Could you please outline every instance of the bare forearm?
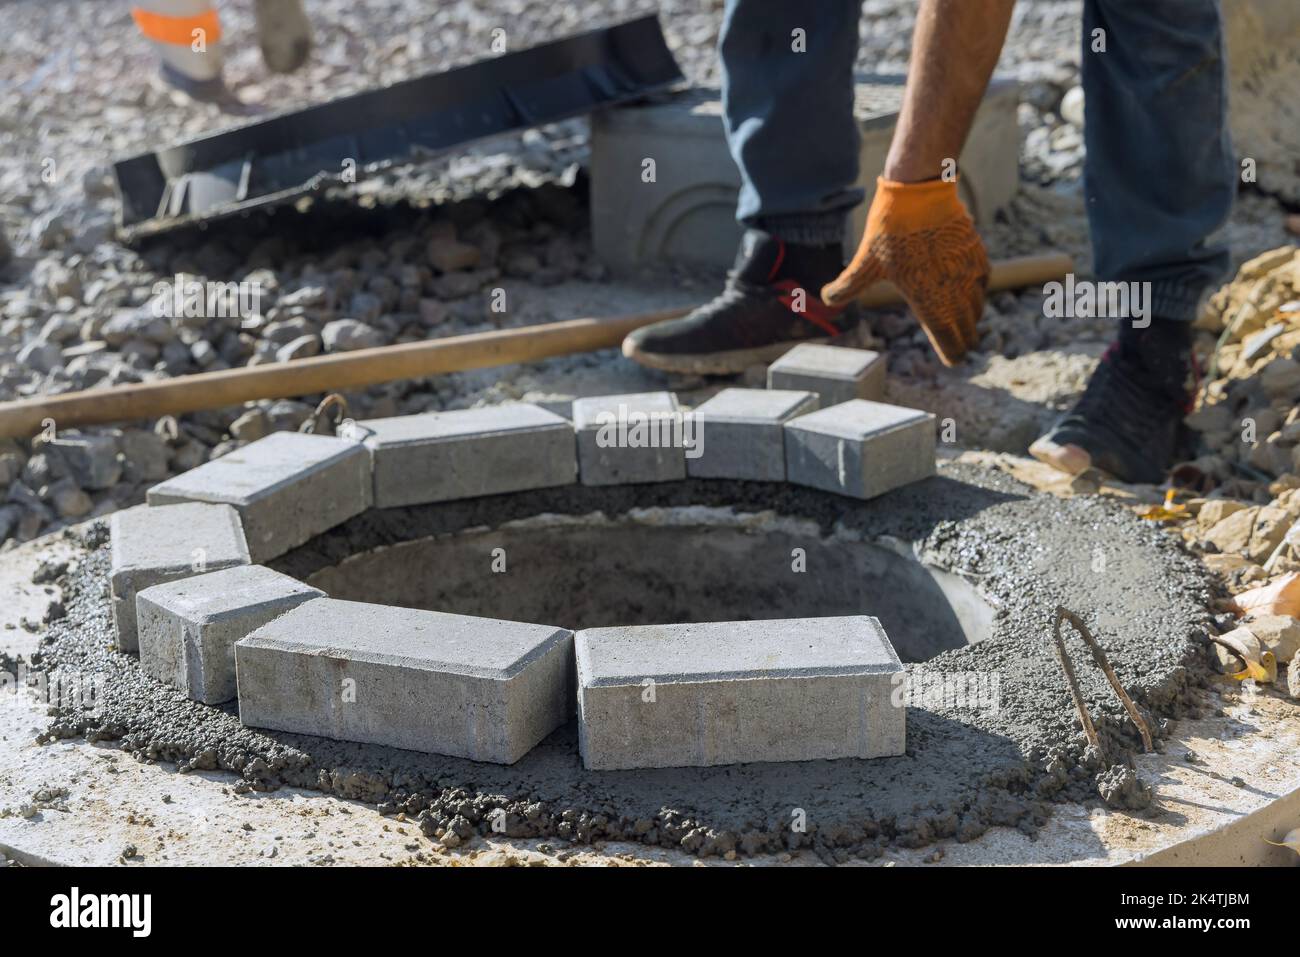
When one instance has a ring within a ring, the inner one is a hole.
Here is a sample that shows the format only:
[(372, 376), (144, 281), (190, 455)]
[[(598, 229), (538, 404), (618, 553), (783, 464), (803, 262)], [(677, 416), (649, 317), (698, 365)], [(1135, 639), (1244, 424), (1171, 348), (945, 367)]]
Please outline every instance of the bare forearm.
[(921, 0), (914, 36), (904, 101), (884, 172), (885, 178), (906, 183), (936, 178), (944, 172), (944, 160), (958, 158), (1003, 46), (1015, 0)]

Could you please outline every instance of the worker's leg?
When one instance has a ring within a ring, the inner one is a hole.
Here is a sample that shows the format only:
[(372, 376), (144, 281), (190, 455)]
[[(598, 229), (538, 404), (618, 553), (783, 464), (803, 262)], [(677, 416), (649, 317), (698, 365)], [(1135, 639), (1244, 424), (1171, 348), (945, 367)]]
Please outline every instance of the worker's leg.
[[(1100, 280), (1152, 282), (1152, 315), (1170, 319), (1193, 321), (1201, 295), (1225, 278), (1229, 260), (1227, 247), (1208, 239), (1228, 218), (1236, 188), (1235, 160), (1229, 138), (1221, 20), (1218, 0), (1089, 0), (1085, 3), (1082, 75), (1086, 110), (1084, 183), (1094, 252), (1094, 271)], [(1094, 30), (1104, 30), (1105, 52), (1091, 53), (1091, 35)]]
[(624, 354), (652, 367), (679, 372), (732, 373), (774, 358), (801, 339), (830, 337), (846, 329), (851, 312), (822, 305), (819, 289), (838, 275), (843, 264), (843, 240), (847, 212), (863, 198), (857, 185), (859, 140), (853, 113), (853, 64), (856, 56), (860, 0), (819, 0), (801, 5), (784, 0), (727, 0), (720, 39), (726, 135), (742, 181), (736, 216), (746, 231), (729, 283), (722, 294), (682, 319), (638, 330), (624, 342)]
[(719, 46), (723, 75), (722, 93), (727, 141), (742, 178), (736, 218), (745, 226), (756, 226), (791, 242), (824, 245), (842, 241), (846, 212), (863, 199), (862, 189), (857, 188), (859, 136), (853, 110), (853, 69), (858, 43), (859, 0), (825, 0), (802, 5), (782, 0), (727, 0)]
[(1226, 276), (1228, 251), (1210, 238), (1229, 215), (1236, 186), (1235, 161), (1229, 141), (1221, 16), (1217, 0), (1086, 0), (1084, 10), (1083, 82), (1086, 114), (1085, 190), (1094, 250), (1094, 272), (1100, 281), (1134, 283), (1148, 296), (1146, 314), (1119, 318), (1118, 340), (1108, 351), (1079, 404), (1030, 449), (1038, 457), (1071, 473), (1093, 465), (1134, 481), (1160, 481), (1174, 454), (1178, 427), (1191, 393), (1191, 324), (1202, 296)]

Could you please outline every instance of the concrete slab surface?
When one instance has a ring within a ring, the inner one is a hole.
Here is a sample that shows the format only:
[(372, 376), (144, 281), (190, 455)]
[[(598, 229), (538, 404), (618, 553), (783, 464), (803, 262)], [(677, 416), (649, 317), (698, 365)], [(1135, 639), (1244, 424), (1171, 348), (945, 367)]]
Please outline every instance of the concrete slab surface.
[[(515, 809), (536, 798), (581, 811), (612, 801), (622, 814), (644, 814), (654, 826), (660, 807), (689, 807), (711, 827), (737, 827), (766, 808), (808, 807), (810, 824), (858, 820), (878, 813), (905, 814), (882, 786), (904, 767), (903, 782), (923, 787), (930, 800), (951, 800), (946, 782), (930, 773), (937, 747), (941, 762), (959, 770), (984, 760), (998, 738), (957, 734), (959, 750), (943, 747), (956, 722), (913, 708), (928, 746), (902, 759), (750, 765), (736, 768), (584, 774), (577, 762), (576, 735), (564, 728), (532, 753), (518, 769), (241, 728), (232, 714), (192, 702), (143, 674), (134, 659), (108, 649), (109, 613), (101, 583), (110, 563), (97, 533), (47, 597), (67, 603), (67, 616), (53, 623), (42, 646), (48, 667), (88, 669), (111, 678), (102, 697), (103, 720), (126, 728), (131, 748), (147, 741), (148, 752), (200, 759), (198, 749), (212, 747), (222, 768), (232, 747), (266, 761), (233, 773), (211, 773), (211, 793), (236, 806), (251, 783), (264, 780), (287, 791), (298, 760), (308, 760), (331, 775), (316, 786), (328, 793), (384, 799), (389, 772), (463, 783), (476, 802), (510, 800)], [(1282, 836), (1257, 810), (1294, 818), (1297, 770), (1285, 756), (1295, 751), (1296, 705), (1272, 691), (1223, 686), (1188, 690), (1207, 719), (1173, 722), (1162, 753), (1135, 757), (1140, 776), (1155, 790), (1155, 804), (1136, 815), (1103, 809), (1098, 803), (1050, 802), (1032, 837), (1001, 826), (961, 843), (946, 837), (913, 851), (887, 846), (876, 862), (1121, 863), (1180, 844), (1201, 863), (1216, 863), (1230, 850), (1247, 863), (1293, 863), (1294, 853), (1262, 843)], [(0, 813), (31, 801), (35, 783), (72, 789), (68, 813), (0, 814), (0, 844), (7, 855), (19, 840), (27, 860), (60, 852), (109, 854), (115, 838), (149, 836), (161, 801), (146, 802), (147, 775), (158, 775), (162, 795), (176, 776), (167, 765), (137, 764), (104, 743), (32, 743), (51, 720), (43, 698), (32, 708), (0, 709), (7, 759), (0, 762)], [(969, 469), (949, 469), (943, 512), (970, 514), (969, 530), (992, 551), (985, 558), (996, 563), (1008, 545), (979, 531), (995, 515), (1003, 522), (1027, 513), (1024, 529), (1041, 544), (1064, 538), (1048, 530), (1067, 524), (1068, 554), (1090, 551), (1097, 537), (1109, 542), (1111, 567), (1149, 598), (1133, 619), (1100, 612), (1108, 648), (1122, 676), (1152, 657), (1145, 639), (1155, 627), (1183, 634), (1176, 610), (1185, 602), (1166, 586), (1185, 579), (1192, 559), (1153, 540), (1150, 530), (1091, 497), (1066, 501), (1037, 495), (991, 472), (982, 479), (1013, 496), (968, 497)], [(1023, 644), (1012, 630), (1025, 622), (1029, 650), (1040, 646), (1035, 609), (998, 590), (1008, 607), (996, 638), (944, 662), (955, 668), (986, 667)], [(1055, 706), (1035, 711), (1033, 702), (1065, 694), (1058, 675), (1041, 667), (1034, 654), (1003, 690), (1004, 714), (1056, 714)], [(184, 826), (184, 806), (166, 807), (168, 853), (240, 861), (255, 857), (256, 848), (231, 849)], [(0, 556), (0, 579), (8, 593), (22, 594), (33, 567), (30, 545)], [(70, 763), (81, 753), (118, 755), (141, 776), (90, 771)], [(872, 515), (871, 530), (907, 531), (890, 519), (895, 510), (879, 502), (842, 516)], [(12, 653), (31, 637), (19, 626), (0, 629), (0, 652)], [(1209, 838), (1238, 820), (1246, 830), (1226, 847), (1212, 847)], [(64, 733), (78, 733), (75, 710), (56, 719)], [(326, 840), (308, 843), (319, 863), (329, 863)], [(927, 484), (905, 493), (903, 500), (920, 507)], [(7, 605), (0, 614), (6, 626), (17, 624), (18, 610)], [(1036, 573), (1053, 581), (1059, 566), (1044, 561)], [(1001, 807), (1013, 796), (996, 788), (985, 793)], [(812, 855), (780, 852), (775, 859), (798, 864)], [(976, 711), (961, 723), (988, 726), (989, 719)], [(742, 487), (726, 489), (724, 499), (748, 500)], [(826, 497), (828, 522), (844, 510)], [(175, 750), (177, 726), (185, 728), (186, 744)], [(693, 496), (723, 486), (698, 482)], [(44, 616), (27, 606), (21, 616), (38, 621)], [(1182, 747), (1196, 752), (1200, 760), (1183, 760)], [(203, 772), (182, 777), (191, 783), (210, 776)], [(637, 854), (660, 855), (663, 849), (639, 848)], [(9, 562), (30, 562), (16, 574)], [(260, 828), (261, 816), (240, 819)], [(286, 822), (303, 820), (289, 809)], [(767, 860), (741, 854), (742, 862)], [(245, 796), (262, 806), (256, 791)]]

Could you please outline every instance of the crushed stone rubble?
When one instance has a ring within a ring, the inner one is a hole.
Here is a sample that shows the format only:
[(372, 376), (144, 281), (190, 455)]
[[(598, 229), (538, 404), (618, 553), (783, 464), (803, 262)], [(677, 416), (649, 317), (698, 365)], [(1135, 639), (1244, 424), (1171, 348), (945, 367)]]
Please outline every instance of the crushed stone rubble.
[[(1231, 595), (1248, 595), (1268, 587), (1288, 588), (1300, 570), (1300, 249), (1290, 245), (1270, 250), (1243, 264), (1235, 277), (1210, 299), (1197, 321), (1199, 354), (1210, 374), (1186, 423), (1197, 435), (1199, 456), (1175, 468), (1170, 481), (1176, 496), (1153, 517), (1172, 525), (1206, 565), (1222, 576)], [(1238, 625), (1239, 603), (1231, 598), (1223, 601), (1219, 623), (1226, 635), (1242, 632), (1259, 645), (1257, 652), (1272, 651), (1277, 667), (1291, 667), (1278, 684), (1298, 688), (1300, 666), (1293, 661), (1300, 632), (1299, 608), (1285, 607), (1286, 615), (1250, 614)], [(1219, 644), (1214, 649), (1221, 670), (1247, 676), (1241, 657)], [(1247, 677), (1277, 682), (1276, 669)]]
[[(448, 217), (429, 212), (378, 237), (355, 239), (355, 230), (333, 229), (334, 243), (215, 230), (210, 241), (134, 251), (113, 242), (112, 159), (248, 117), (187, 100), (156, 81), (152, 50), (137, 40), (125, 9), (75, 7), (105, 41), (67, 70), (56, 57), (68, 2), (15, 9), (10, 27), (17, 50), (0, 68), (0, 238), (0, 400), (102, 387), (495, 328), (486, 295), (495, 287), (523, 281), (544, 300), (546, 287), (573, 280), (603, 281), (604, 269), (590, 251), (581, 168), (586, 159), (586, 121), (570, 121), (472, 147), (412, 169), (390, 170), (356, 183), (351, 204), (454, 204)], [(410, 0), (359, 7), (323, 2), (311, 10), (317, 43), (312, 61), (295, 75), (266, 75), (253, 44), (227, 43), (226, 81), (253, 117), (271, 104), (288, 109), (409, 76), (435, 62), (449, 67), (476, 59), (502, 17), (515, 47), (657, 10), (681, 68), (696, 83), (719, 83), (715, 50), (723, 4), (664, 3), (512, 4), (509, 9), (460, 2), (429, 8)], [(54, 442), (0, 440), (0, 541), (9, 546), (140, 501), (143, 488), (270, 432), (303, 426), (319, 396), (105, 428), (70, 429)], [(1075, 178), (1080, 160), (1078, 112), (1063, 106), (1078, 83), (1078, 11), (1069, 3), (1019, 13), (1003, 66), (1027, 87), (1021, 121), (1028, 128), (1051, 127), (1058, 146), (1027, 142), (1026, 163)], [(863, 7), (861, 69), (904, 71), (914, 0), (873, 0)], [(258, 311), (231, 319), (155, 315), (176, 282), (256, 282), (261, 294)], [(983, 347), (1013, 355), (1036, 350), (1054, 337), (1013, 294), (1003, 294), (990, 305)], [(373, 417), (464, 404), (464, 397), (432, 384), (405, 384), (350, 394), (350, 412)], [(918, 328), (903, 316), (886, 315), (871, 341), (891, 346), (893, 374), (924, 377), (939, 371)], [(1038, 189), (1020, 200), (1002, 234), (1019, 238), (1021, 221), (1042, 219), (1040, 206), (1072, 202)], [(228, 36), (251, 35), (251, 11), (221, 10)], [(1082, 228), (1056, 238), (1085, 256)], [(1078, 324), (1067, 335), (1105, 334)]]
[[(426, 4), (392, 0), (359, 8), (334, 1), (313, 6), (314, 58), (295, 75), (266, 75), (254, 44), (228, 44), (225, 78), (243, 108), (194, 103), (159, 82), (153, 52), (137, 39), (126, 9), (58, 1), (11, 10), (12, 55), (0, 68), (0, 293), (0, 399), (56, 394), (482, 330), (521, 321), (521, 308), (492, 312), (491, 291), (522, 284), (530, 321), (570, 317), (546, 313), (547, 290), (574, 280), (604, 281), (607, 273), (589, 246), (584, 171), (588, 146), (586, 122), (578, 119), (475, 145), (410, 169), (383, 171), (325, 196), (319, 206), (371, 212), (371, 224), (306, 220), (302, 230), (259, 233), (250, 222), (133, 251), (113, 241), (112, 160), (173, 140), (244, 121), (272, 109), (290, 109), (410, 76), (436, 63), (447, 68), (479, 58), (502, 19), (514, 49), (644, 13), (658, 12), (670, 46), (691, 82), (718, 85), (716, 46), (722, 3), (628, 1), (572, 4)], [(0, 440), (0, 541), (4, 548), (140, 501), (143, 488), (273, 431), (301, 428), (319, 395), (103, 428), (57, 431), (58, 442)], [(1064, 2), (1020, 6), (998, 71), (1021, 82), (1022, 191), (984, 237), (995, 257), (1063, 248), (1086, 274), (1089, 258), (1081, 186), (1080, 3)], [(1103, 343), (1111, 332), (1105, 320), (1059, 321), (1043, 317), (1039, 290), (991, 296), (981, 328), (980, 354), (1013, 358), (1078, 342)], [(867, 73), (905, 71), (915, 0), (871, 0), (863, 5), (858, 67)], [(892, 379), (926, 382), (944, 374), (910, 316), (895, 310), (877, 315), (852, 344), (888, 351)], [(482, 400), (455, 383), (426, 381), (376, 387), (346, 396), (351, 414), (371, 417), (459, 407)], [(258, 306), (234, 318), (158, 314), (154, 307), (188, 283), (256, 283)], [(1281, 234), (1281, 223), (1272, 205), (1245, 195), (1233, 222), (1239, 246), (1249, 249)], [(104, 40), (70, 64), (39, 51), (58, 49), (66, 18), (75, 17)], [(236, 7), (222, 13), (230, 37), (251, 36), (251, 11)], [(1041, 423), (1028, 420), (982, 430), (1013, 444)], [(667, 286), (680, 283), (681, 269), (649, 268)], [(1260, 66), (1242, 80), (1264, 85), (1273, 76)], [(1088, 370), (1080, 368), (1066, 389), (1076, 392)]]

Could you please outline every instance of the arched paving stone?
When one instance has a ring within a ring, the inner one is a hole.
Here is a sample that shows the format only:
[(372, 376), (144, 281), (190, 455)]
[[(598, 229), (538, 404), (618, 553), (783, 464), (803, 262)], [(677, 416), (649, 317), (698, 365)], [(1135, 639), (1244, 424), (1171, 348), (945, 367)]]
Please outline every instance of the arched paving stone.
[(383, 508), (484, 496), (568, 484), (576, 482), (575, 438), (572, 426), (563, 418), (533, 404), (511, 403), (474, 409), (403, 416), (356, 422), (355, 437), (362, 439), (372, 455), (375, 507)]
[[(114, 518), (114, 554), (144, 554), (144, 578), (114, 560), (114, 598), (135, 644), (135, 593), (145, 586), (228, 565), (258, 563), (282, 554), (374, 505), (444, 501), (562, 484), (609, 485), (682, 480), (688, 459), (718, 429), (709, 467), (718, 477), (777, 477), (859, 498), (871, 498), (934, 473), (933, 415), (860, 399), (805, 414), (813, 396), (730, 389), (687, 423), (672, 392), (590, 397), (573, 402), (573, 424), (528, 404), (371, 421), (338, 438), (278, 432), (150, 489), (145, 523)], [(570, 715), (576, 703), (572, 633), (560, 626), (527, 624), (315, 597), (259, 626), (256, 595), (243, 596), (221, 576), (208, 575), (184, 588), (186, 609), (171, 608), (167, 628), (194, 627), (211, 607), (238, 624), (218, 645), (242, 629), (252, 632), (234, 645), (241, 719), (249, 725), (508, 763), (513, 762)], [(902, 747), (902, 714), (885, 711), (897, 658), (875, 620), (853, 618), (679, 626), (637, 652), (646, 672), (670, 677), (689, 656), (692, 677), (671, 691), (697, 695), (698, 706), (658, 713), (657, 746), (636, 757), (634, 718), (603, 709), (597, 669), (581, 721), (585, 742), (608, 741), (609, 722), (624, 722), (624, 741), (612, 749), (590, 745), (589, 754), (625, 752), (620, 758), (592, 758), (593, 766), (626, 767), (894, 754)], [(190, 538), (203, 532), (163, 517), (178, 508), (217, 509), (249, 542), (211, 555), (206, 570), (185, 565)], [(221, 691), (176, 678), (193, 698), (210, 700)], [(771, 670), (772, 655), (791, 641), (789, 668)], [(720, 630), (711, 642), (692, 642), (693, 629)], [(875, 360), (864, 352), (849, 359), (868, 370)], [(857, 644), (837, 637), (843, 627), (856, 628)], [(638, 629), (613, 629), (635, 644)], [(656, 437), (636, 431), (648, 416)], [(158, 536), (182, 543), (159, 551)], [(780, 725), (796, 731), (781, 736), (769, 732)], [(524, 454), (507, 443), (532, 443)], [(718, 727), (700, 726), (711, 713)]]
[(726, 478), (759, 481), (783, 481), (786, 477), (784, 446), (784, 423), (793, 417), (817, 410), (820, 401), (815, 393), (805, 391), (729, 388), (723, 390), (697, 407), (693, 412), (702, 441), (699, 445), (700, 455), (686, 460), (688, 476), (702, 478)]
[(934, 414), (865, 400), (853, 400), (792, 419), (784, 425), (787, 481), (861, 499), (870, 499), (907, 484), (927, 478), (935, 473)]
[(670, 392), (650, 392), (579, 398), (573, 402), (573, 421), (576, 431), (580, 483), (591, 486), (677, 480), (685, 477), (687, 449), (682, 441), (673, 442), (674, 431), (683, 436), (681, 425), (685, 423), (675, 394)]

